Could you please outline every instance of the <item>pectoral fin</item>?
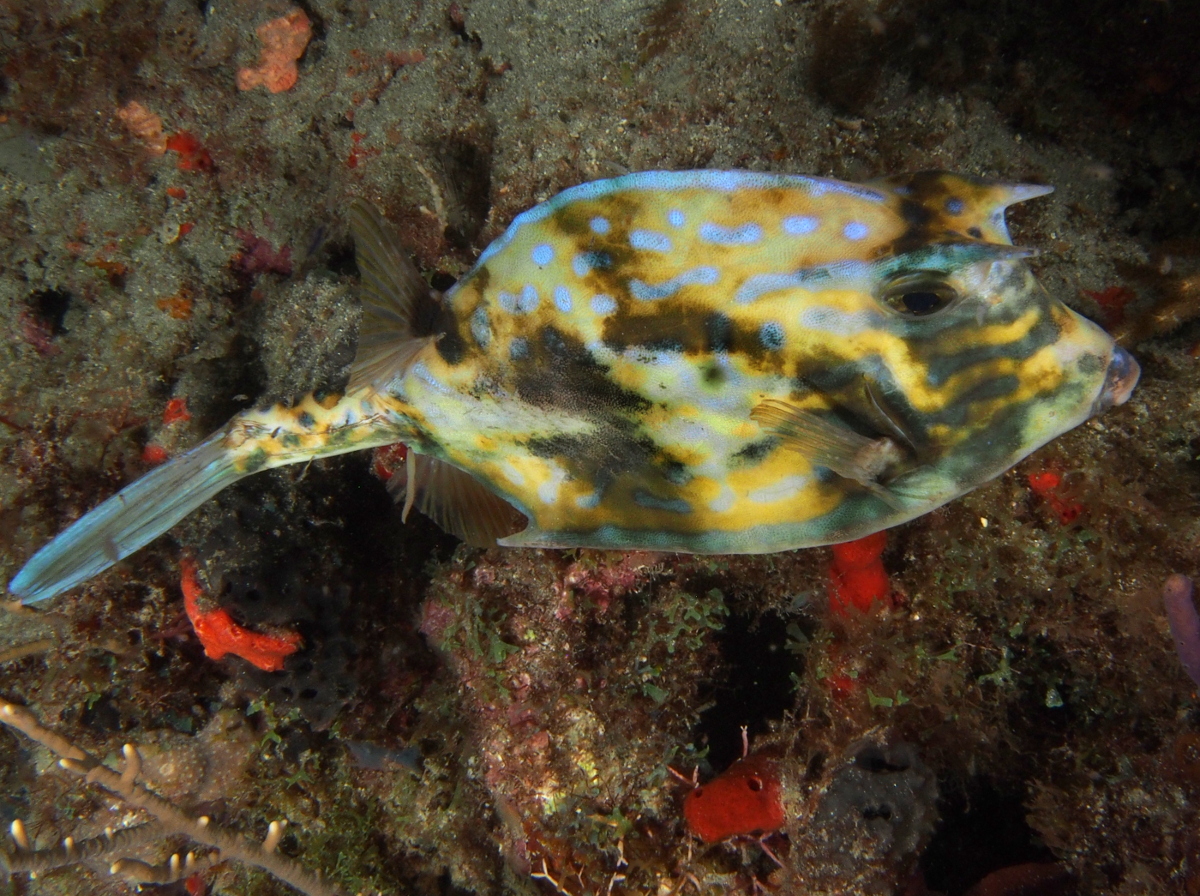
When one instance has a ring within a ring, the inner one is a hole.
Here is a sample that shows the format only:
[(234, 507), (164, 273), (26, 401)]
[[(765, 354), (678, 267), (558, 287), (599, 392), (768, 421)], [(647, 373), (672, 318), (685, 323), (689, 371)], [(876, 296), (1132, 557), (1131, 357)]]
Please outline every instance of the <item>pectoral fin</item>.
[(894, 467), (905, 459), (903, 452), (892, 439), (885, 437), (871, 439), (843, 424), (780, 400), (767, 399), (753, 408), (750, 415), (765, 431), (778, 438), (783, 446), (808, 458), (814, 465), (825, 467), (840, 476), (857, 482), (893, 506), (897, 501), (881, 482)]

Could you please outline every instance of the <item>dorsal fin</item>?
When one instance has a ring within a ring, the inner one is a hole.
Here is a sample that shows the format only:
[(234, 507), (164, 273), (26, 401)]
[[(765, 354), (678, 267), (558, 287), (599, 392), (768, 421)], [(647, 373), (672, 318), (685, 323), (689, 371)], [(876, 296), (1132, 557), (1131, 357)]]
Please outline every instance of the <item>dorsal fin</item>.
[(444, 530), (477, 547), (494, 547), (499, 539), (521, 530), (525, 524), (522, 515), (503, 499), (494, 494), (468, 473), (443, 461), (410, 451), (403, 470), (396, 470), (388, 483), (388, 488), (397, 502), (405, 502), (405, 517), (409, 508), (414, 506)]
[(374, 206), (362, 199), (353, 201), (349, 209), (349, 221), (356, 248), (356, 258), (361, 278), (360, 294), (362, 311), (356, 356), (351, 367), (348, 391), (367, 386), (381, 390), (403, 372), (420, 350), (433, 341), (432, 337), (415, 336), (415, 321), (419, 302), (430, 294), (430, 290), (402, 247), (393, 229)]

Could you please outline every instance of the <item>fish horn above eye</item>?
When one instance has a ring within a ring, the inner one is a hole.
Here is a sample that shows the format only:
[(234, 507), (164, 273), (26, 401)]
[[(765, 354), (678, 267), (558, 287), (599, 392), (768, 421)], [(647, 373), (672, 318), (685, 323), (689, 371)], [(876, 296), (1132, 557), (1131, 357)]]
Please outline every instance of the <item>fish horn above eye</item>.
[(1032, 199), (1041, 197), (1054, 192), (1055, 188), (1050, 185), (1018, 183), (1013, 184), (1003, 183), (995, 183), (990, 185), (993, 209), (1005, 209), (1012, 205)]
[(928, 231), (961, 233), (985, 242), (1008, 244), (1011, 240), (1005, 220), (1005, 210), (1012, 205), (1049, 194), (1054, 190), (1053, 186), (1028, 183), (1005, 183), (983, 178), (940, 171), (926, 171), (878, 179), (871, 184), (893, 193), (908, 205), (909, 215), (923, 216)]

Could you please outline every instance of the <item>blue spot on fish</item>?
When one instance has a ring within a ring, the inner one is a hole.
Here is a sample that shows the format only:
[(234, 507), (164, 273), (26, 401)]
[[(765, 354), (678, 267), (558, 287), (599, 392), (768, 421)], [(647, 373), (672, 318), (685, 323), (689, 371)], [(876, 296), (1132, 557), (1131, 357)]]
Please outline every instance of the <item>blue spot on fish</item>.
[(965, 203), (963, 199), (955, 197), (946, 199), (945, 206), (947, 212), (952, 215), (958, 215), (962, 213), (965, 207)]
[(515, 294), (505, 291), (500, 291), (497, 296), (497, 301), (501, 309), (510, 313), (517, 313), (518, 298)]
[(523, 337), (514, 337), (510, 344), (510, 358), (513, 360), (525, 360), (528, 356), (529, 352), (527, 339)]
[(630, 294), (636, 299), (643, 301), (653, 301), (669, 297), (679, 290), (679, 285), (675, 279), (669, 280), (659, 285), (652, 285), (636, 278), (631, 280), (629, 284)]
[(887, 326), (881, 314), (867, 311), (846, 313), (843, 309), (826, 306), (815, 306), (807, 309), (800, 314), (798, 320), (801, 327), (824, 332), (844, 338), (850, 338), (872, 330), (877, 330)]
[(534, 263), (540, 266), (548, 265), (554, 259), (554, 249), (549, 243), (543, 243), (534, 247), (531, 253), (531, 258)]
[(473, 337), (481, 347), (486, 348), (490, 343), (492, 335), (490, 324), (486, 310), (482, 306), (476, 308), (472, 314), (470, 320), (470, 330)]
[(569, 313), (572, 309), (572, 298), (568, 289), (564, 285), (559, 285), (555, 287), (553, 295), (556, 308), (563, 313)]
[(809, 287), (818, 284), (825, 287), (836, 281), (863, 281), (873, 275), (874, 269), (871, 263), (854, 260), (845, 260), (822, 265), (799, 269), (794, 272), (798, 285)]
[(798, 236), (808, 234), (816, 230), (819, 225), (819, 221), (816, 217), (807, 215), (791, 216), (785, 217), (782, 221), (782, 229), (786, 234)]
[(592, 269), (608, 269), (612, 263), (611, 257), (605, 252), (591, 251), (576, 254), (572, 260), (572, 268), (577, 277), (585, 277)]
[(772, 272), (753, 275), (745, 279), (732, 297), (735, 304), (749, 304), (768, 294), (796, 288), (804, 289), (827, 288), (838, 281), (847, 282), (861, 281), (872, 276), (873, 269), (870, 263), (848, 260), (785, 272)]
[(540, 297), (536, 288), (531, 284), (526, 284), (517, 300), (517, 309), (518, 313), (529, 313), (535, 310), (540, 303)]
[(634, 503), (641, 507), (683, 514), (691, 513), (692, 509), (689, 503), (681, 499), (663, 499), (639, 489), (634, 492), (633, 497)]
[(846, 224), (843, 230), (843, 234), (847, 239), (856, 241), (863, 239), (868, 235), (869, 229), (865, 223), (853, 221)]
[(605, 294), (597, 294), (591, 298), (591, 309), (598, 315), (607, 315), (612, 313), (617, 309), (617, 304), (615, 300), (611, 295)]
[(726, 227), (709, 222), (701, 223), (698, 232), (699, 238), (707, 242), (723, 245), (745, 245), (755, 243), (762, 239), (763, 233), (761, 226), (756, 223), (749, 223), (733, 228)]
[(759, 335), (760, 341), (765, 348), (772, 350), (777, 350), (783, 347), (784, 341), (784, 330), (780, 323), (773, 321), (769, 321), (760, 328)]
[(679, 228), (683, 227), (686, 219), (684, 213), (679, 209), (672, 209), (668, 212), (667, 217), (668, 223), (675, 228)]
[(800, 273), (791, 273), (774, 272), (763, 274), (756, 274), (749, 277), (740, 285), (734, 296), (734, 303), (739, 304), (748, 304), (767, 294), (794, 288), (803, 285), (803, 280)]
[(629, 241), (632, 248), (639, 250), (653, 251), (663, 253), (668, 253), (672, 251), (672, 244), (670, 239), (664, 234), (655, 231), (643, 229), (636, 229), (630, 232)]
[(429, 370), (425, 363), (418, 361), (409, 368), (408, 375), (415, 377), (432, 391), (442, 395), (454, 394), (454, 390)]
[(668, 280), (658, 284), (650, 284), (638, 279), (631, 279), (629, 285), (631, 296), (642, 301), (653, 301), (671, 296), (687, 285), (711, 285), (721, 277), (717, 268), (710, 266), (699, 266), (683, 272)]
[(608, 220), (602, 217), (598, 216), (592, 218), (589, 223), (590, 229), (595, 233), (599, 235), (604, 235), (608, 233), (610, 229), (610, 224)]

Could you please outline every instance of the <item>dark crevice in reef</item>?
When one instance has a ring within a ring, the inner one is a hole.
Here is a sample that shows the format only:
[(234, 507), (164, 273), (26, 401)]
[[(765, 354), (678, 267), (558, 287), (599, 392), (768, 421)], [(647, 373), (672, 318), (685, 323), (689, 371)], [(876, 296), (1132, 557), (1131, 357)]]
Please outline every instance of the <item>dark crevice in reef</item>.
[(221, 358), (197, 360), (193, 378), (202, 381), (209, 387), (205, 396), (191, 398), (189, 409), (203, 431), (211, 431), (224, 424), (235, 414), (251, 406), (262, 403), (267, 385), (267, 374), (260, 356), (260, 345), (253, 339), (239, 333), (233, 337), (228, 353)]
[(715, 769), (722, 769), (741, 756), (740, 726), (747, 726), (751, 741), (767, 732), (771, 722), (780, 720), (794, 702), (792, 672), (800, 673), (799, 660), (786, 649), (788, 621), (774, 613), (762, 614), (731, 614), (717, 640), (727, 671), (722, 679), (713, 683), (712, 706), (703, 712), (693, 740), (698, 746), (706, 742), (709, 747), (708, 759)]
[(459, 248), (470, 248), (481, 231), (491, 208), (492, 167), (494, 134), (490, 128), (481, 128), (462, 134), (453, 134), (438, 143), (435, 152), (440, 170), (448, 220), (445, 235), (451, 244)]
[(1040, 843), (1026, 821), (1027, 812), (1022, 793), (1002, 791), (993, 781), (977, 778), (961, 784), (940, 782), (942, 792), (938, 804), (941, 818), (933, 838), (923, 853), (920, 864), (929, 890), (959, 896), (985, 876), (998, 869), (1026, 863), (1055, 861), (1052, 852)]
[(45, 327), (50, 337), (56, 337), (67, 332), (64, 325), (64, 321), (74, 297), (68, 292), (56, 289), (48, 289), (35, 292), (30, 296), (29, 304), (31, 313), (39, 323)]

